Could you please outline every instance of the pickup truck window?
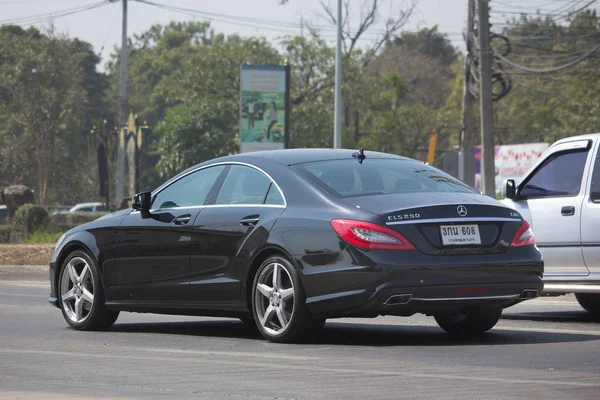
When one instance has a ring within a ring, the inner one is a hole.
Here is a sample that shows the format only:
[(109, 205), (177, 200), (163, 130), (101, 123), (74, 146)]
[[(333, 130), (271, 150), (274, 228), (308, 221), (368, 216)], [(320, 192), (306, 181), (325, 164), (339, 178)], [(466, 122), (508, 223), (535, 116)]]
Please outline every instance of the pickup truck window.
[(521, 197), (528, 198), (576, 196), (580, 191), (583, 173), (585, 166), (588, 153), (588, 149), (568, 152), (562, 152), (551, 155), (541, 166), (526, 183), (522, 188), (519, 194)]
[(590, 196), (592, 201), (596, 202), (600, 202), (600, 147), (594, 161), (594, 166), (591, 185), (591, 191)]

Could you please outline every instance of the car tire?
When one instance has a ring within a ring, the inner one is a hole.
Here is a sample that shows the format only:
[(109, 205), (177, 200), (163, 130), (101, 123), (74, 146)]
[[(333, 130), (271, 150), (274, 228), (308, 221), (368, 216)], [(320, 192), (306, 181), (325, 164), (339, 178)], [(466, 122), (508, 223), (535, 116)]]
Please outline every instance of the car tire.
[(105, 305), (105, 299), (96, 261), (86, 253), (78, 250), (70, 253), (62, 264), (57, 287), (60, 308), (65, 319), (71, 328), (78, 330), (105, 330), (111, 327), (118, 317), (119, 312), (109, 310)]
[(600, 294), (580, 293), (576, 293), (575, 296), (577, 300), (581, 306), (583, 308), (590, 313), (597, 316), (600, 316)]
[(273, 256), (265, 260), (258, 269), (252, 285), (252, 310), (258, 329), (266, 339), (273, 342), (286, 343), (303, 341), (310, 338), (317, 330), (323, 326), (325, 319), (312, 316), (306, 306), (306, 296), (296, 270), (288, 260), (279, 256)]
[(436, 321), (441, 328), (452, 335), (463, 336), (470, 336), (482, 334), (495, 326), (499, 320), (502, 312), (501, 308), (483, 308), (468, 311), (439, 313), (434, 315)]

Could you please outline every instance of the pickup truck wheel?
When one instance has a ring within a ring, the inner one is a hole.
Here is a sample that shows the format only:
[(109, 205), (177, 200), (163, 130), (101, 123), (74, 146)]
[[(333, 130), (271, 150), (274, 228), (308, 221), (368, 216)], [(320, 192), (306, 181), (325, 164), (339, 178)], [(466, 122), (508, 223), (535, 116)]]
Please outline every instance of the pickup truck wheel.
[(600, 294), (577, 293), (575, 295), (577, 300), (582, 307), (587, 311), (592, 314), (600, 316)]
[(441, 328), (452, 335), (461, 336), (469, 336), (480, 335), (494, 327), (499, 320), (502, 312), (501, 308), (482, 308), (467, 311), (438, 313), (434, 315), (435, 320)]

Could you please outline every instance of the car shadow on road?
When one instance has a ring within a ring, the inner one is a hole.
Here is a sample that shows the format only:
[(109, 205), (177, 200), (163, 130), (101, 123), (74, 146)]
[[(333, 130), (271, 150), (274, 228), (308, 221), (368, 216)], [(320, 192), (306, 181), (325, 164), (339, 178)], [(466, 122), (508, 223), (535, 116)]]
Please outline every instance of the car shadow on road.
[[(483, 335), (474, 337), (458, 337), (447, 334), (437, 327), (433, 326), (417, 326), (350, 323), (333, 320), (327, 322), (323, 330), (319, 331), (316, 335), (305, 342), (305, 344), (336, 346), (370, 346), (374, 347), (389, 346), (409, 347), (418, 346), (434, 346), (511, 345), (534, 344), (563, 343), (599, 340), (600, 336), (583, 333), (577, 334), (566, 332), (555, 332), (511, 329), (510, 327), (498, 327)], [(255, 340), (264, 340), (258, 331), (256, 327), (234, 320), (229, 321), (221, 319), (213, 321), (209, 320), (184, 322), (136, 323), (115, 324), (110, 330), (115, 332), (184, 335)]]

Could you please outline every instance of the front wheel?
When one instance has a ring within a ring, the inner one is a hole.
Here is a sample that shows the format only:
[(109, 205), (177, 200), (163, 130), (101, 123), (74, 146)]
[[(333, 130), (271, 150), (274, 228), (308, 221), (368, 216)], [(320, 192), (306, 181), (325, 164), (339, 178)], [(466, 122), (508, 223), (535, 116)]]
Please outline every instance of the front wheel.
[(62, 266), (59, 278), (59, 302), (61, 310), (66, 321), (71, 327), (77, 330), (105, 330), (111, 327), (117, 319), (119, 312), (112, 311), (106, 308), (103, 290), (95, 261), (87, 253), (80, 251), (74, 251), (67, 258)]
[(257, 271), (252, 288), (252, 304), (254, 319), (258, 328), (263, 336), (267, 339), (274, 342), (293, 342), (305, 339), (318, 328), (323, 326), (324, 319), (318, 318), (309, 313), (305, 303), (306, 297), (300, 281), (295, 269), (287, 259), (277, 256), (273, 256), (264, 261)]
[(593, 315), (600, 316), (600, 294), (578, 293), (575, 294), (577, 300), (582, 307), (587, 311)]
[(435, 319), (439, 326), (447, 332), (454, 335), (461, 336), (469, 336), (482, 334), (495, 326), (499, 320), (502, 312), (501, 308), (486, 308), (473, 310), (457, 312), (448, 312), (435, 314)]

